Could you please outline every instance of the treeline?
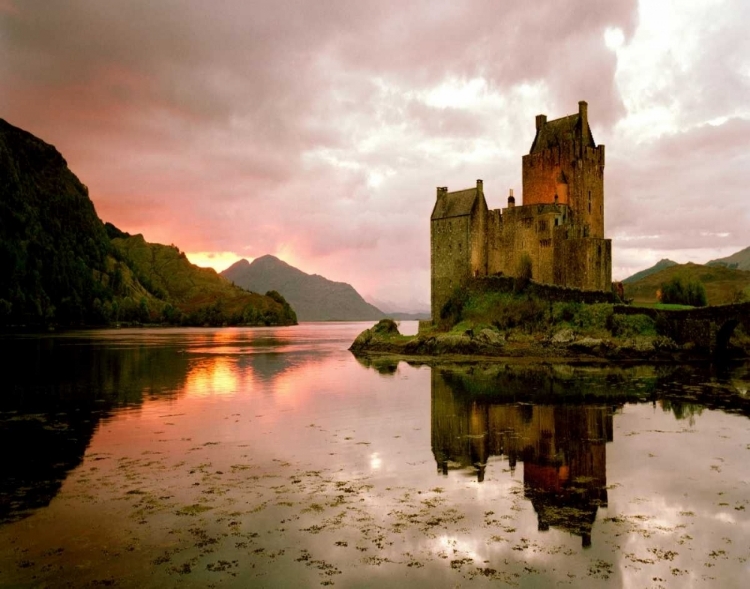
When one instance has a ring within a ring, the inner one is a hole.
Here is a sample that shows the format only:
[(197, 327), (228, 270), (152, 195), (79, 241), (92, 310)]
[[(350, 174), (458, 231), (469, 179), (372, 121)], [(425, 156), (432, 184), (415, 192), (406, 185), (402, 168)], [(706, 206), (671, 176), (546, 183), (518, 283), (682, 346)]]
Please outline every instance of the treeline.
[(673, 304), (686, 305), (700, 307), (707, 305), (707, 299), (705, 287), (701, 282), (691, 279), (683, 279), (682, 277), (676, 276), (667, 282), (662, 284), (660, 288), (659, 295), (660, 302), (667, 304)]
[(94, 324), (156, 324), (176, 326), (276, 326), (297, 324), (296, 314), (287, 302), (281, 313), (275, 309), (259, 309), (252, 305), (248, 305), (240, 312), (226, 310), (226, 305), (220, 300), (189, 312), (185, 312), (169, 303), (161, 305), (150, 304), (145, 296), (136, 301), (133, 297), (126, 296), (122, 298), (114, 298), (103, 302), (99, 299), (94, 300)]

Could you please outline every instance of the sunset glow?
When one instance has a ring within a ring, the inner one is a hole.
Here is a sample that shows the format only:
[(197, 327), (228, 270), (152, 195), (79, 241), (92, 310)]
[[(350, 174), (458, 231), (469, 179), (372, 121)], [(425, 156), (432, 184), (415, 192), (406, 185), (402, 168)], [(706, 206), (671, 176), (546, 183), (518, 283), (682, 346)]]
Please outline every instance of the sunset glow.
[[(218, 272), (222, 271), (243, 258), (231, 252), (184, 252), (190, 262), (198, 266), (206, 268), (212, 268)], [(246, 258), (250, 263), (254, 258)]]

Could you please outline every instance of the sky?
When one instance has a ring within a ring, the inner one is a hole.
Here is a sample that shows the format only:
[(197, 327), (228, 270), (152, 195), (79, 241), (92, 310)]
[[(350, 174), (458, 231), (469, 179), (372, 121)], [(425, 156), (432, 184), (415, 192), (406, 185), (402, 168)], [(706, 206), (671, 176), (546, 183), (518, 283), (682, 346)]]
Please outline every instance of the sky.
[(482, 179), (489, 208), (504, 207), (509, 188), (521, 195), (521, 160), (535, 136), (535, 114), (545, 113), (550, 120), (578, 112), (578, 100), (586, 100), (595, 142), (608, 146), (605, 173), (605, 236), (613, 240), (613, 279), (622, 279), (664, 258), (701, 263), (750, 247), (750, 3), (746, 0), (534, 0), (436, 0), (196, 1), (0, 0), (0, 117), (54, 145), (86, 186), (101, 218), (153, 242), (177, 245), (195, 263), (221, 270), (240, 259), (272, 254), (305, 271), (352, 284), (362, 295), (406, 309), (429, 306), (429, 219), (438, 185), (461, 190)]

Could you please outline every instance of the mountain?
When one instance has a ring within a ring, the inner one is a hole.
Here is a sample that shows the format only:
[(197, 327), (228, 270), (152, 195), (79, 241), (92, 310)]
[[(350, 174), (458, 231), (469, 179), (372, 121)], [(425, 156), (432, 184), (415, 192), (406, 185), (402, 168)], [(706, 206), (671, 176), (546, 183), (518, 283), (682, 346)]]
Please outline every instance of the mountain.
[(679, 277), (686, 281), (693, 280), (701, 282), (705, 287), (708, 304), (713, 305), (726, 304), (750, 299), (750, 272), (719, 266), (711, 266), (690, 263), (671, 265), (636, 281), (624, 284), (626, 298), (631, 298), (636, 302), (657, 302), (656, 291), (673, 278)]
[(395, 314), (411, 314), (415, 315), (420, 314), (430, 314), (430, 307), (428, 303), (423, 303), (413, 298), (405, 303), (398, 303), (386, 300), (382, 300), (372, 297), (365, 300), (388, 315)]
[(748, 247), (727, 257), (710, 261), (705, 265), (712, 266), (716, 266), (720, 265), (741, 270), (750, 271), (750, 247)]
[(148, 302), (149, 307), (155, 307), (157, 317), (173, 323), (178, 319), (180, 323), (221, 325), (225, 323), (260, 325), (282, 325), (297, 324), (296, 315), (287, 302), (278, 293), (270, 292), (265, 296), (249, 292), (231, 283), (210, 268), (200, 268), (189, 262), (184, 254), (176, 247), (146, 242), (142, 235), (124, 235), (112, 238), (112, 246), (135, 275), (136, 280), (128, 290), (137, 289), (137, 285), (142, 285), (152, 297)]
[(390, 301), (385, 301), (374, 298), (370, 298), (365, 300), (377, 308), (381, 310), (386, 317), (392, 319), (399, 321), (406, 320), (427, 320), (431, 319), (431, 312), (428, 305), (413, 299), (404, 304), (401, 304)]
[(310, 275), (269, 254), (255, 259), (251, 264), (244, 259), (237, 262), (222, 272), (222, 276), (247, 290), (261, 292), (268, 290), (276, 290), (287, 299), (296, 312), (299, 320), (304, 321), (359, 320), (377, 320), (386, 316), (380, 310), (365, 301), (353, 287), (346, 283), (331, 281), (319, 275)]
[(677, 262), (667, 259), (662, 259), (653, 266), (644, 270), (640, 271), (621, 281), (624, 284), (634, 283), (648, 276), (658, 272), (666, 268), (677, 265)]
[(297, 323), (293, 311), (278, 292), (263, 296), (243, 291), (215, 273), (190, 264), (177, 248), (147, 243), (142, 236), (132, 236), (99, 219), (86, 187), (70, 170), (65, 159), (52, 145), (0, 119), (0, 325), (86, 325), (116, 322), (165, 322), (181, 324), (220, 325), (227, 323), (278, 324)]

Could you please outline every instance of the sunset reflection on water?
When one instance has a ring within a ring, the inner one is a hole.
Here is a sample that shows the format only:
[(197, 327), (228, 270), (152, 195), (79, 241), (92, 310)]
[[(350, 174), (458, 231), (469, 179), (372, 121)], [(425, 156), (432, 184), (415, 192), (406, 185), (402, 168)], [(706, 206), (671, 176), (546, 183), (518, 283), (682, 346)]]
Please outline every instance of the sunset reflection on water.
[(233, 359), (225, 356), (217, 356), (210, 358), (204, 358), (192, 364), (186, 377), (184, 392), (186, 397), (201, 397), (213, 395), (219, 395), (224, 396), (237, 394), (240, 390), (244, 390), (252, 384), (252, 376), (250, 368), (240, 371)]
[(331, 581), (348, 587), (408, 583), (415, 588), (497, 584), (545, 587), (566, 579), (576, 586), (650, 586), (657, 576), (665, 586), (735, 586), (750, 562), (750, 504), (747, 498), (749, 430), (742, 400), (750, 378), (750, 367), (739, 367), (723, 378), (696, 367), (614, 367), (536, 366), (504, 364), (412, 365), (389, 358), (355, 358), (345, 349), (365, 324), (304, 324), (295, 328), (126, 330), (6, 340), (5, 357), (33, 358), (39, 364), (32, 372), (11, 372), (0, 423), (19, 457), (4, 464), (0, 501), (0, 586), (51, 585), (185, 586), (314, 585)]

